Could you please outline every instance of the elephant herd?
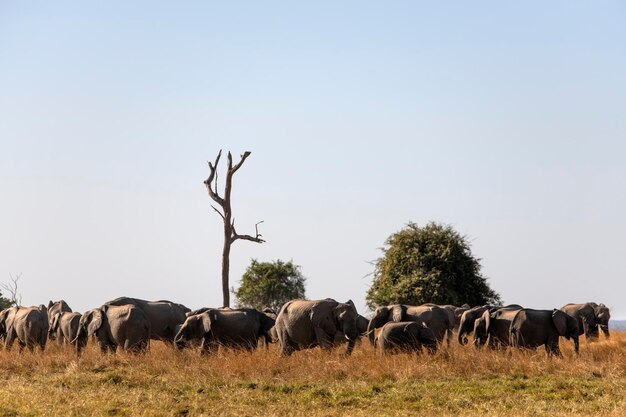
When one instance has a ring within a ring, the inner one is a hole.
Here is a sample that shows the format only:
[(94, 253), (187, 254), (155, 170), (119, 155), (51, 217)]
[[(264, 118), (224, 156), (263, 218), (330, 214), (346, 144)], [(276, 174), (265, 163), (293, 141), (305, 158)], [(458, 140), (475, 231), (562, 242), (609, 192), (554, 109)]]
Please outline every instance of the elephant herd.
[(0, 337), (8, 350), (17, 341), (20, 351), (25, 347), (32, 351), (38, 346), (44, 351), (47, 339), (73, 345), (79, 356), (91, 337), (104, 353), (120, 349), (138, 352), (147, 350), (151, 340), (160, 340), (182, 349), (189, 347), (197, 348), (203, 353), (215, 352), (219, 347), (249, 350), (272, 343), (278, 343), (281, 355), (289, 355), (298, 350), (319, 347), (329, 349), (345, 344), (344, 355), (350, 354), (363, 335), (384, 354), (397, 351), (434, 352), (444, 344), (449, 346), (454, 331), (459, 345), (468, 344), (470, 334), (476, 347), (488, 346), (495, 349), (504, 347), (535, 348), (543, 345), (549, 354), (560, 355), (559, 338), (573, 339), (575, 352), (579, 351), (579, 336), (585, 334), (587, 338), (597, 338), (601, 329), (608, 338), (610, 311), (605, 305), (596, 303), (568, 304), (559, 309), (547, 310), (526, 309), (518, 305), (476, 307), (428, 304), (417, 306), (398, 304), (378, 307), (368, 319), (358, 314), (353, 301), (342, 303), (332, 299), (316, 300), (292, 300), (284, 304), (278, 313), (247, 308), (203, 308), (193, 311), (183, 305), (166, 300), (150, 301), (126, 297), (120, 297), (81, 314), (73, 311), (65, 301), (49, 302), (48, 306), (8, 308), (0, 312)]

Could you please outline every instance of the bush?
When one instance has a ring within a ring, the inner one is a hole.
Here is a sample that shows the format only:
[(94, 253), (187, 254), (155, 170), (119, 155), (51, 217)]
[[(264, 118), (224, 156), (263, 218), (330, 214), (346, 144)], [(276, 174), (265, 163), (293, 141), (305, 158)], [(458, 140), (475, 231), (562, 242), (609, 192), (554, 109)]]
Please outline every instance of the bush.
[(479, 260), (473, 256), (466, 238), (449, 226), (431, 222), (421, 228), (415, 223), (409, 223), (406, 227), (390, 236), (386, 241), (386, 247), (382, 248), (383, 256), (376, 261), (373, 281), (366, 297), (368, 305), (372, 309), (377, 306), (398, 303), (417, 305), (428, 303), (461, 305), (466, 303), (472, 305), (501, 304), (500, 295), (490, 288), (485, 277), (480, 272), (481, 266)]

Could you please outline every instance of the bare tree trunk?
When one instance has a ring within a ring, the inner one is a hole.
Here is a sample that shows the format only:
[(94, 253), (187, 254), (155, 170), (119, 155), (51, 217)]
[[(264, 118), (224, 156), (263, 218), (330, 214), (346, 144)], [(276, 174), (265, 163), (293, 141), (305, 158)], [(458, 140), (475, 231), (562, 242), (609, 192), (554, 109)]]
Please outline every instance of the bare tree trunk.
[(223, 304), (224, 307), (229, 307), (230, 305), (229, 275), (230, 262), (229, 255), (230, 257), (231, 244), (232, 244), (230, 239), (232, 235), (232, 231), (229, 222), (225, 221), (224, 224), (224, 243), (222, 255), (222, 282)]
[(222, 211), (214, 206), (210, 206), (222, 217), (224, 224), (224, 245), (222, 255), (222, 279), (223, 307), (230, 307), (229, 276), (230, 259), (229, 261), (231, 245), (238, 239), (248, 240), (258, 243), (263, 243), (264, 241), (258, 231), (258, 226), (259, 222), (255, 225), (256, 235), (253, 237), (249, 235), (238, 235), (235, 229), (235, 224), (232, 215), (231, 204), (230, 200), (232, 187), (232, 178), (234, 174), (243, 164), (251, 152), (246, 152), (241, 156), (241, 160), (234, 167), (232, 163), (232, 156), (230, 152), (227, 153), (228, 162), (224, 194), (223, 198), (219, 196), (217, 188), (217, 168), (221, 155), (221, 149), (213, 165), (208, 161), (209, 169), (209, 177), (204, 181), (205, 187), (210, 197), (221, 207)]

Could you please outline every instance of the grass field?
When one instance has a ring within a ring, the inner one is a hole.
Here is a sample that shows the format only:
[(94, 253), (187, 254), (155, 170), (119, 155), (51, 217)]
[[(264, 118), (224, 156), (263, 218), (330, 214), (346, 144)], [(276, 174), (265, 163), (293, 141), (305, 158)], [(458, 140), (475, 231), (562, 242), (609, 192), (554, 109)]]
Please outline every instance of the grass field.
[(142, 356), (119, 354), (102, 356), (92, 345), (78, 361), (71, 349), (50, 344), (45, 354), (0, 351), (0, 416), (110, 416), (125, 415), (168, 416), (225, 415), (251, 416), (280, 415), (332, 416), (337, 415), (374, 416), (414, 416), (419, 415), (466, 416), (560, 416), (583, 415), (626, 416), (626, 333), (614, 333), (610, 339), (590, 344), (581, 339), (581, 355), (576, 357), (569, 342), (561, 340), (564, 358), (547, 358), (545, 352), (477, 352), (471, 347), (454, 345), (431, 356), (400, 355), (381, 357), (365, 342), (349, 358), (340, 357), (339, 352), (324, 353), (318, 349), (299, 352), (288, 358), (278, 358), (276, 346), (252, 353), (226, 352), (210, 357), (202, 357), (191, 351), (179, 352), (158, 342), (152, 344), (150, 353)]

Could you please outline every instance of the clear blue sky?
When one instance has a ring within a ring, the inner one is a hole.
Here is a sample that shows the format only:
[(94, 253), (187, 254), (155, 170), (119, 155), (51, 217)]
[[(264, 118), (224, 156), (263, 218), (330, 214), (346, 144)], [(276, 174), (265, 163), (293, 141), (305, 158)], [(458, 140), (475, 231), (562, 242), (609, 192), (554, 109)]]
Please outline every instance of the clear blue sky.
[(194, 307), (220, 305), (221, 220), (211, 209), (202, 182), (207, 177), (206, 159), (213, 159), (219, 149), (253, 153), (235, 178), (233, 202), (239, 233), (253, 233), (253, 224), (261, 219), (265, 245), (240, 241), (233, 246), (231, 280), (235, 286), (250, 260), (294, 259), (308, 278), (308, 297), (352, 298), (362, 312), (374, 260), (387, 236), (412, 221), (422, 224), (432, 220), (450, 224), (469, 237), (493, 288), (507, 301), (538, 308), (559, 307), (568, 302), (601, 301), (613, 308), (613, 317), (626, 318), (626, 162), (626, 6), (619, 2), (462, 2), (442, 4), (435, 2), (189, 2), (119, 1), (97, 2), (3, 1), (0, 10), (0, 282), (21, 271), (24, 305), (62, 298), (81, 311), (123, 294), (150, 299), (169, 298)]

